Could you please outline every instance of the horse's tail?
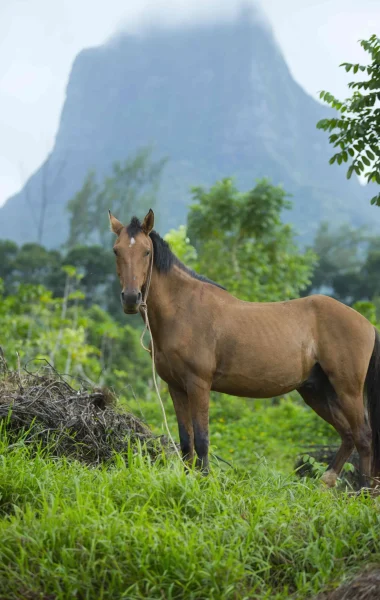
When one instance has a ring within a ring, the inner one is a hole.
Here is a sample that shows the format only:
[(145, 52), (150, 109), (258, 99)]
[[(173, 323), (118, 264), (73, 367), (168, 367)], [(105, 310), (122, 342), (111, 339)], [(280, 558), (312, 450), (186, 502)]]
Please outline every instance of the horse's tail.
[(372, 432), (372, 475), (377, 477), (380, 473), (380, 336), (379, 332), (375, 329), (375, 342), (368, 368), (366, 379), (366, 386), (367, 406), (370, 424)]

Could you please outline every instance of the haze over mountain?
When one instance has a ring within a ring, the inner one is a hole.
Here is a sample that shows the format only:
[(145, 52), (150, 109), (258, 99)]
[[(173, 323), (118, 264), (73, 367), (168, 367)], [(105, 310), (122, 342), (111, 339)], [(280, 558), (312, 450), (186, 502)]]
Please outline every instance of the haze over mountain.
[(210, 185), (222, 177), (234, 176), (242, 189), (252, 187), (256, 178), (266, 176), (293, 194), (294, 209), (284, 217), (295, 224), (303, 242), (310, 242), (321, 219), (336, 223), (348, 221), (356, 225), (369, 222), (380, 226), (380, 212), (369, 205), (367, 193), (356, 180), (346, 181), (344, 168), (329, 167), (328, 160), (331, 153), (326, 134), (316, 130), (316, 121), (328, 114), (327, 109), (308, 96), (293, 79), (269, 29), (260, 22), (248, 19), (244, 12), (236, 22), (196, 25), (174, 29), (160, 29), (138, 36), (122, 34), (107, 44), (80, 52), (73, 65), (55, 144), (47, 166), (42, 166), (28, 181), (21, 192), (9, 199), (0, 210), (0, 237), (13, 239), (18, 242), (35, 241), (43, 196), (47, 201), (45, 224), (42, 242), (52, 248), (66, 241), (68, 226), (67, 202), (80, 188), (89, 169), (95, 169), (100, 178), (109, 171), (112, 161), (126, 159), (143, 146), (154, 145), (157, 156), (167, 156), (169, 161), (165, 169), (157, 207), (158, 225), (162, 233), (185, 222), (190, 185)]

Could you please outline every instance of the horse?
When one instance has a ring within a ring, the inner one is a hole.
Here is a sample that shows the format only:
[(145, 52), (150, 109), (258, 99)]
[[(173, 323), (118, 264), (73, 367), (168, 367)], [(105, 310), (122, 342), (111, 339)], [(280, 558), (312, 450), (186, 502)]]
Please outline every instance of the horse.
[(322, 418), (334, 427), (341, 438), (341, 445), (321, 480), (329, 487), (335, 486), (341, 470), (355, 447), (359, 451), (360, 487), (370, 487), (371, 480), (380, 473), (380, 337), (373, 325), (360, 313), (328, 296), (318, 295), (276, 302), (247, 302), (234, 297), (223, 287), (186, 267), (173, 253), (168, 245), (154, 229), (154, 213), (150, 209), (142, 222), (134, 216), (126, 227), (109, 212), (110, 227), (117, 237), (113, 247), (116, 258), (116, 268), (121, 286), (121, 305), (126, 314), (140, 313), (145, 321), (147, 311), (154, 348), (155, 367), (159, 376), (168, 386), (176, 414), (181, 452), (185, 465), (194, 462), (206, 474), (209, 467), (209, 402), (210, 390), (240, 397), (269, 398), (297, 391), (306, 403)]

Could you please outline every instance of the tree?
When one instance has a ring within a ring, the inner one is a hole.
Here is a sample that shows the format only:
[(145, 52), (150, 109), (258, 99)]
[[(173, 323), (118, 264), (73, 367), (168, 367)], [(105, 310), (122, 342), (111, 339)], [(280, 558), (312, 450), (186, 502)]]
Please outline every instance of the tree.
[(318, 263), (314, 271), (311, 283), (304, 292), (305, 296), (311, 292), (330, 293), (343, 302), (350, 303), (361, 298), (362, 286), (362, 278), (361, 273), (365, 260), (371, 236), (365, 227), (354, 228), (346, 224), (336, 229), (331, 229), (328, 223), (323, 222), (318, 229), (312, 249), (318, 257)]
[(9, 280), (13, 272), (14, 268), (14, 262), (18, 252), (18, 248), (17, 244), (9, 240), (0, 240), (0, 277), (4, 282), (5, 287), (9, 284)]
[(123, 163), (115, 162), (113, 166), (111, 175), (105, 177), (101, 185), (97, 183), (95, 173), (90, 170), (81, 189), (68, 204), (67, 208), (70, 214), (70, 231), (67, 246), (71, 247), (90, 243), (95, 244), (105, 244), (108, 238), (109, 232), (107, 213), (109, 209), (119, 215), (122, 220), (126, 222), (131, 218), (133, 211), (145, 212), (149, 207), (154, 206), (162, 172), (167, 159), (152, 160), (152, 151), (148, 148), (144, 148), (134, 156)]
[[(63, 290), (62, 284), (61, 263), (62, 258), (60, 252), (55, 250), (48, 250), (39, 244), (33, 243), (28, 243), (18, 247), (14, 242), (6, 240), (0, 240), (0, 277), (3, 281), (5, 294), (12, 294), (20, 283), (40, 284), (49, 287), (56, 295), (60, 295)], [(59, 290), (54, 289), (54, 282), (59, 283)]]
[(64, 159), (58, 163), (55, 173), (52, 175), (51, 164), (52, 154), (51, 152), (41, 168), (41, 197), (39, 205), (32, 202), (30, 195), (30, 188), (27, 183), (22, 164), (20, 164), (20, 172), (23, 183), (23, 195), (30, 211), (30, 218), (36, 233), (36, 242), (42, 246), (43, 237), (45, 229), (46, 214), (51, 198), (50, 190), (55, 188), (58, 183), (66, 164), (66, 159)]
[(193, 254), (192, 262), (199, 272), (222, 284), (232, 293), (243, 299), (254, 301), (269, 301), (297, 297), (302, 288), (307, 287), (316, 258), (312, 251), (300, 252), (293, 240), (292, 227), (281, 222), (281, 210), (290, 208), (290, 202), (286, 199), (287, 195), (282, 188), (273, 186), (266, 180), (260, 180), (252, 190), (242, 193), (237, 190), (231, 179), (225, 179), (215, 184), (209, 191), (203, 188), (193, 188), (193, 196), (196, 202), (190, 207), (187, 234), (197, 253), (196, 260)]
[(117, 279), (114, 267), (114, 258), (111, 251), (100, 246), (76, 246), (67, 253), (62, 262), (75, 267), (77, 271), (81, 276), (80, 287), (84, 293), (86, 298), (85, 305), (90, 305), (96, 303), (104, 307), (107, 306), (107, 302), (110, 288), (114, 280)]
[(68, 202), (67, 209), (70, 214), (69, 229), (69, 237), (66, 244), (68, 249), (86, 242), (93, 232), (93, 207), (95, 203), (96, 194), (98, 193), (98, 185), (96, 181), (95, 171), (90, 170), (85, 179), (82, 187), (72, 199)]
[(14, 242), (0, 239), (0, 277), (3, 281), (3, 292), (7, 295), (15, 294), (21, 284), (44, 285), (51, 293), (54, 298), (63, 297), (65, 289), (65, 282), (61, 269), (68, 265), (74, 266), (80, 277), (79, 289), (84, 293), (86, 306), (96, 303), (118, 318), (122, 316), (119, 297), (120, 293), (118, 280), (114, 265), (113, 255), (109, 248), (104, 248), (100, 246), (75, 246), (65, 253), (54, 250), (49, 250), (37, 244), (31, 243), (26, 244), (19, 248)]
[(327, 223), (322, 223), (317, 233), (313, 248), (318, 257), (318, 264), (314, 272), (310, 286), (306, 290), (306, 295), (311, 292), (317, 292), (328, 293), (344, 303), (352, 305), (362, 301), (366, 302), (370, 301), (380, 303), (380, 242), (379, 238), (370, 234), (366, 227), (353, 228), (348, 225), (344, 225), (337, 229), (331, 229)]
[(41, 202), (40, 213), (38, 221), (37, 236), (37, 243), (42, 245), (43, 234), (44, 234), (46, 211), (50, 200), (49, 187), (54, 189), (60, 177), (65, 166), (65, 160), (61, 162), (54, 176), (53, 181), (49, 181), (50, 169), (51, 153), (45, 162), (42, 168), (41, 191)]
[[(338, 101), (330, 92), (322, 91), (320, 97), (339, 112), (341, 116), (319, 121), (317, 127), (326, 131), (330, 132), (329, 141), (338, 151), (330, 158), (330, 165), (335, 162), (339, 164), (348, 163), (347, 178), (351, 177), (354, 172), (359, 176), (364, 175), (369, 183), (380, 184), (380, 110), (378, 102), (380, 98), (380, 39), (375, 34), (368, 40), (361, 40), (361, 46), (370, 55), (371, 61), (369, 65), (365, 65), (346, 63), (342, 63), (348, 73), (352, 70), (354, 74), (364, 72), (369, 76), (365, 81), (349, 82), (349, 86), (353, 91), (352, 96), (344, 101)], [(380, 191), (371, 199), (371, 203), (380, 206)]]
[(177, 230), (171, 229), (164, 237), (165, 241), (167, 241), (175, 255), (185, 264), (188, 266), (194, 266), (196, 262), (197, 257), (197, 253), (194, 247), (190, 244), (190, 240), (187, 234), (187, 228), (182, 224)]
[(364, 299), (373, 300), (380, 297), (380, 241), (378, 237), (371, 240), (369, 245), (367, 254), (361, 273), (362, 282), (360, 299)]
[(14, 259), (13, 266), (13, 281), (20, 281), (25, 284), (45, 284), (53, 273), (61, 268), (61, 256), (58, 250), (48, 250), (39, 244), (31, 243), (27, 243), (20, 248)]

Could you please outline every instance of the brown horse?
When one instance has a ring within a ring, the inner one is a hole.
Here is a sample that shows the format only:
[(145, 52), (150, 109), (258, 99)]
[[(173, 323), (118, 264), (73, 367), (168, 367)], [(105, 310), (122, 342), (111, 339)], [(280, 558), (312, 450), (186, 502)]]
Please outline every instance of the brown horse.
[(147, 307), (155, 353), (155, 364), (158, 374), (168, 385), (177, 417), (182, 456), (192, 462), (196, 450), (198, 465), (207, 471), (209, 439), (209, 395), (211, 390), (237, 396), (262, 398), (278, 396), (296, 389), (313, 410), (336, 429), (341, 438), (341, 446), (322, 479), (329, 486), (334, 486), (341, 469), (355, 447), (359, 454), (362, 486), (368, 486), (371, 473), (376, 476), (380, 470), (380, 338), (372, 324), (356, 311), (331, 298), (321, 295), (274, 303), (254, 303), (241, 301), (213, 282), (191, 271), (176, 258), (164, 240), (153, 230), (154, 214), (150, 210), (142, 223), (134, 217), (126, 228), (110, 213), (111, 230), (117, 235), (114, 250), (121, 287), (121, 301), (125, 314), (143, 313)]

